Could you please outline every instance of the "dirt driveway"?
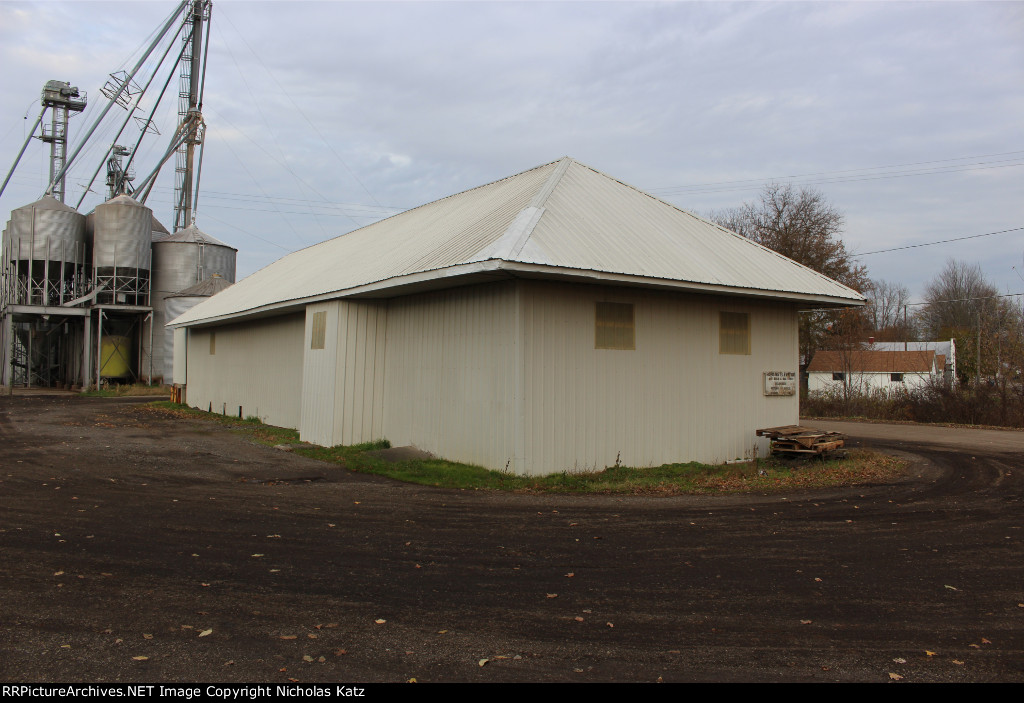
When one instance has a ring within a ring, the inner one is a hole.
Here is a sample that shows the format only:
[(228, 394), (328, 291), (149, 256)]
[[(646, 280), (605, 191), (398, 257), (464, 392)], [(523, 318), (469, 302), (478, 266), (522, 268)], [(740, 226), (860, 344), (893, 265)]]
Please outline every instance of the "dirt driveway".
[(123, 400), (15, 396), (0, 398), (0, 676), (5, 681), (488, 681), (1024, 681), (1024, 434), (1004, 433), (992, 445), (969, 431), (900, 426), (891, 437), (873, 425), (843, 424), (856, 441), (920, 457), (907, 479), (896, 485), (773, 496), (646, 498), (528, 496), (425, 488), (360, 475), (253, 444), (211, 424), (164, 419)]

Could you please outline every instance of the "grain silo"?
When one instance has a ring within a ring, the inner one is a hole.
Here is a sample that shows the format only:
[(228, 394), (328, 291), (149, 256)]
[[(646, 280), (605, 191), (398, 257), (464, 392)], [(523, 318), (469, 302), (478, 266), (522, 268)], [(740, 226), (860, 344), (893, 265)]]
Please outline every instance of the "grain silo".
[[(88, 282), (88, 261), (86, 235), (86, 217), (51, 196), (45, 196), (38, 201), (14, 210), (4, 232), (0, 265), (0, 306), (4, 311), (0, 340), (4, 384), (64, 385), (74, 383), (81, 371), (81, 357), (75, 350), (81, 346), (83, 311), (70, 308), (85, 292)], [(72, 325), (76, 317), (80, 323)]]
[[(234, 283), (235, 277), (237, 250), (203, 232), (193, 225), (170, 235), (159, 236), (154, 228), (153, 243), (152, 295), (153, 317), (152, 379), (170, 381), (172, 371), (173, 341), (173, 332), (164, 328), (166, 323), (185, 310), (171, 316), (166, 307), (165, 299), (172, 295), (182, 292), (216, 275), (228, 284)], [(144, 374), (150, 370), (145, 367)], [(144, 337), (148, 341), (148, 333)]]
[(129, 196), (121, 195), (97, 206), (87, 218), (92, 239), (92, 278), (97, 316), (97, 379), (133, 380), (142, 374), (142, 323), (150, 314), (151, 243), (153, 226), (152, 211)]

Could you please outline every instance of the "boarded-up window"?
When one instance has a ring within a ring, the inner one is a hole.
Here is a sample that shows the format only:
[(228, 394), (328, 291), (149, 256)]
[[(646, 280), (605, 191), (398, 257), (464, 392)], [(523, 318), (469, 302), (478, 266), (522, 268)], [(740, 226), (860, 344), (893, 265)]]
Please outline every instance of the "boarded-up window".
[(215, 355), (216, 351), (216, 335), (215, 331), (210, 332), (209, 355)]
[(720, 354), (728, 354), (749, 355), (751, 351), (750, 340), (750, 326), (749, 313), (720, 312)]
[(634, 304), (597, 302), (596, 307), (595, 349), (635, 350)]
[(326, 318), (326, 311), (312, 313), (312, 318), (311, 349), (325, 349)]

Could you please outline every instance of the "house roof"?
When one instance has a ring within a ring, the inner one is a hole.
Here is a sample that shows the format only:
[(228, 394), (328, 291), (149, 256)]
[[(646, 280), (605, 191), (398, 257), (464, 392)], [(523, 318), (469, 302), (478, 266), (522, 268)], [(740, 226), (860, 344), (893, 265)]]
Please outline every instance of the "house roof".
[(935, 352), (931, 350), (909, 351), (874, 351), (855, 350), (851, 351), (817, 351), (806, 371), (811, 372), (890, 373), (932, 373), (934, 368)]
[(299, 307), (306, 303), (340, 297), (382, 297), (512, 276), (624, 284), (799, 301), (810, 307), (861, 305), (865, 299), (857, 292), (726, 229), (651, 196), (567, 157), (506, 178), (438, 200), (288, 255), (248, 277), (173, 321), (173, 325), (199, 324)]

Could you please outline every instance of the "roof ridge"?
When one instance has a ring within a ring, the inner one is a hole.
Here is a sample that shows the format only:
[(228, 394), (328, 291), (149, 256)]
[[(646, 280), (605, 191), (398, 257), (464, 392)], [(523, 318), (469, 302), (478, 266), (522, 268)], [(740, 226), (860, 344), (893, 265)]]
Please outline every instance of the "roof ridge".
[(471, 260), (481, 260), (496, 259), (508, 261), (515, 259), (527, 244), (545, 211), (544, 205), (574, 160), (566, 156), (558, 160), (545, 165), (557, 164), (527, 205), (519, 211), (502, 234), (491, 243), (483, 247)]

